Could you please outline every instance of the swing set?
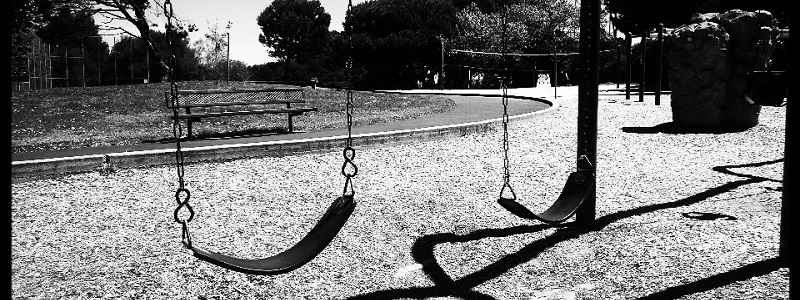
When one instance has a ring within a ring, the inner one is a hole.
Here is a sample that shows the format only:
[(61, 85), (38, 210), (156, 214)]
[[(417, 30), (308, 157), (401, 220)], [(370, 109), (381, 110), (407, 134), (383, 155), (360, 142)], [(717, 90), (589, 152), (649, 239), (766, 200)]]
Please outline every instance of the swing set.
[[(293, 246), (273, 256), (259, 259), (244, 259), (205, 249), (192, 242), (189, 223), (194, 217), (195, 213), (190, 203), (190, 191), (185, 187), (184, 176), (184, 156), (181, 146), (181, 138), (184, 132), (178, 117), (181, 106), (177, 85), (174, 79), (174, 71), (176, 67), (176, 58), (174, 52), (175, 30), (171, 22), (174, 16), (171, 1), (167, 0), (164, 4), (164, 9), (167, 19), (167, 36), (170, 52), (168, 77), (170, 82), (170, 88), (169, 97), (172, 104), (173, 120), (173, 133), (176, 143), (176, 150), (175, 154), (178, 177), (178, 187), (175, 193), (177, 206), (173, 213), (174, 220), (182, 226), (182, 242), (198, 258), (224, 268), (240, 272), (261, 275), (279, 274), (289, 272), (300, 267), (314, 258), (333, 240), (355, 209), (356, 203), (354, 197), (355, 192), (352, 185), (352, 178), (357, 175), (357, 167), (354, 163), (355, 151), (352, 145), (352, 115), (353, 93), (350, 87), (347, 92), (346, 108), (348, 135), (345, 147), (343, 151), (344, 161), (341, 172), (345, 178), (343, 193), (331, 203), (327, 210), (305, 237)], [(348, 74), (350, 74), (352, 63), (348, 63)], [(182, 214), (188, 214), (188, 217), (181, 217)]]
[[(583, 0), (581, 4), (580, 25), (581, 29), (579, 63), (582, 69), (579, 88), (577, 150), (576, 170), (570, 173), (560, 195), (549, 208), (540, 213), (535, 213), (519, 203), (511, 185), (508, 130), (508, 93), (505, 80), (501, 81), (503, 112), (502, 124), (503, 128), (504, 174), (498, 202), (500, 206), (519, 217), (551, 224), (562, 224), (574, 216), (576, 225), (590, 227), (595, 220), (596, 192), (596, 171), (598, 104), (598, 80), (600, 21), (601, 8), (599, 0)], [(353, 59), (351, 54), (346, 67), (349, 78), (345, 105), (348, 134), (343, 151), (344, 161), (340, 172), (345, 178), (342, 196), (335, 199), (317, 223), (303, 239), (293, 246), (273, 256), (260, 259), (243, 259), (205, 249), (192, 242), (189, 225), (195, 214), (190, 202), (190, 192), (184, 185), (184, 155), (181, 149), (182, 128), (178, 119), (174, 117), (173, 132), (176, 142), (175, 154), (178, 177), (178, 187), (175, 193), (177, 205), (174, 211), (174, 220), (182, 227), (182, 242), (197, 258), (230, 270), (246, 273), (264, 275), (281, 274), (297, 269), (317, 256), (336, 236), (352, 214), (356, 205), (352, 180), (358, 170), (353, 161), (355, 154), (352, 137), (352, 111), (353, 107), (352, 72)], [(180, 107), (177, 86), (173, 77), (176, 64), (173, 46), (175, 30), (172, 24), (173, 15), (170, 0), (164, 2), (164, 10), (168, 20), (167, 29), (170, 51), (169, 66), (170, 98), (173, 103), (173, 114), (177, 114)], [(788, 256), (788, 248), (784, 245), (788, 235), (785, 222), (781, 222), (781, 256)], [(507, 21), (503, 10), (503, 59), (505, 64)], [(348, 15), (352, 9), (352, 1), (348, 2)]]

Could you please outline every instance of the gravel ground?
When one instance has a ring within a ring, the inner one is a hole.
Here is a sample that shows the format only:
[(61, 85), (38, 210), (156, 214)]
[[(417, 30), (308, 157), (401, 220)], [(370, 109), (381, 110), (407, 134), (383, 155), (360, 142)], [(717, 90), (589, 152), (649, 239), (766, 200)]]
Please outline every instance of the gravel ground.
[[(759, 126), (738, 133), (679, 133), (662, 124), (672, 121), (668, 97), (657, 107), (649, 96), (642, 105), (618, 96), (600, 96), (597, 230), (546, 226), (516, 218), (495, 204), (502, 182), (501, 132), (497, 130), (456, 138), (369, 148), (359, 147), (356, 158), (360, 173), (355, 179), (358, 208), (332, 244), (314, 260), (292, 273), (275, 276), (246, 275), (228, 271), (193, 258), (180, 244), (180, 226), (172, 221), (176, 171), (170, 167), (119, 170), (111, 175), (92, 173), (12, 184), (12, 286), (14, 299), (253, 299), (276, 298), (303, 299), (381, 298), (492, 299), (637, 299), (643, 297), (674, 299), (788, 299), (788, 269), (777, 266), (784, 141), (785, 108), (763, 107)], [(188, 165), (185, 172), (197, 216), (192, 224), (195, 243), (245, 257), (268, 256), (299, 241), (342, 189), (341, 152), (333, 152)], [(558, 195), (569, 171), (574, 169), (577, 99), (561, 98), (559, 110), (510, 124), (512, 184), (522, 203), (541, 211)], [(719, 214), (730, 217), (710, 220), (685, 217)]]

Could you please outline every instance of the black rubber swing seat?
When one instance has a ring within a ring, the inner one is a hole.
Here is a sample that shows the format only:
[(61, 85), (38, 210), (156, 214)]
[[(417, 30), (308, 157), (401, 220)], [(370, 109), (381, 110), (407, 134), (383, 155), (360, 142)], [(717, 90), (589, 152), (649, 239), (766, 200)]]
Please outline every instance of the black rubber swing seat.
[(353, 212), (356, 205), (352, 195), (347, 195), (336, 199), (317, 223), (303, 239), (289, 249), (270, 257), (261, 259), (242, 259), (206, 250), (194, 246), (190, 247), (195, 256), (201, 259), (224, 268), (245, 273), (261, 275), (270, 275), (286, 273), (299, 268), (317, 256), (335, 237)]
[(592, 195), (595, 187), (595, 173), (589, 169), (583, 169), (570, 174), (564, 187), (558, 199), (546, 210), (539, 214), (534, 213), (514, 199), (506, 198), (499, 198), (498, 203), (505, 209), (517, 216), (527, 219), (536, 220), (550, 224), (558, 224), (564, 222), (574, 215), (587, 198)]

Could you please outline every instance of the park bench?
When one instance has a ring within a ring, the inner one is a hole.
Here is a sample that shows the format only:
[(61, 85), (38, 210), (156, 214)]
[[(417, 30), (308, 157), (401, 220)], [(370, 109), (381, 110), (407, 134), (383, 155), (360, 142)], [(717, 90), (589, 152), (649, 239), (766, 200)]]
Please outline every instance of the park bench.
[[(201, 119), (208, 118), (261, 114), (286, 114), (288, 118), (288, 132), (294, 132), (292, 118), (307, 112), (317, 111), (317, 108), (310, 108), (292, 107), (292, 104), (299, 104), (306, 103), (303, 89), (293, 88), (264, 88), (260, 89), (218, 89), (196, 90), (177, 90), (177, 120), (186, 120), (188, 137), (192, 138), (192, 123), (201, 121)], [(166, 107), (173, 110), (173, 102), (168, 91), (166, 97)], [(171, 119), (175, 120), (174, 114)]]

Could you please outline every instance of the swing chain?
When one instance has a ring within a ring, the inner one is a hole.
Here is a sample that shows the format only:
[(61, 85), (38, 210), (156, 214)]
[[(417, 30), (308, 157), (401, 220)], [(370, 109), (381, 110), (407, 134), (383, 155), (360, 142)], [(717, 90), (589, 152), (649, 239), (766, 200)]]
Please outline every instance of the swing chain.
[[(507, 110), (508, 106), (507, 87), (504, 79), (500, 81), (503, 95), (502, 99), (503, 109), (502, 125), (503, 127), (503, 151), (504, 155), (503, 160), (503, 168), (504, 172), (503, 179), (503, 186), (500, 192), (500, 198), (516, 200), (516, 195), (511, 186), (510, 181), (511, 173), (510, 175), (509, 144), (509, 135), (508, 130), (509, 116)], [(511, 197), (504, 196), (507, 189), (511, 193)]]
[[(173, 116), (173, 135), (176, 141), (176, 150), (175, 155), (178, 180), (178, 188), (175, 193), (175, 197), (177, 206), (173, 213), (173, 217), (176, 222), (181, 224), (182, 230), (182, 243), (188, 248), (192, 248), (191, 238), (189, 232), (188, 223), (194, 218), (195, 212), (189, 202), (190, 196), (190, 192), (185, 186), (185, 181), (184, 177), (185, 173), (184, 163), (185, 157), (181, 145), (181, 137), (183, 133), (182, 127), (178, 117), (179, 104), (178, 89), (175, 77), (175, 72), (177, 61), (174, 51), (174, 42), (176, 34), (172, 21), (174, 17), (172, 5), (170, 0), (166, 0), (163, 5), (164, 12), (167, 19), (167, 24), (166, 31), (169, 51), (168, 64), (168, 77), (170, 84), (170, 100), (172, 104)], [(188, 217), (181, 217), (181, 212), (185, 209), (188, 213)]]
[[(348, 41), (350, 49), (346, 66), (348, 81), (347, 93), (345, 107), (347, 128), (348, 134), (345, 147), (343, 150), (343, 154), (344, 160), (341, 171), (342, 174), (345, 178), (345, 182), (343, 190), (343, 196), (353, 196), (355, 192), (352, 183), (352, 178), (356, 176), (359, 170), (353, 161), (356, 152), (353, 146), (352, 134), (353, 116), (352, 112), (353, 108), (353, 77), (352, 73), (353, 65), (353, 59), (352, 54), (353, 50), (352, 39), (352, 28), (348, 28)], [(349, 16), (352, 11), (352, 0), (348, 4), (347, 14)]]
[[(503, 154), (504, 152), (503, 165), (504, 172), (503, 179), (504, 183), (500, 191), (500, 198), (516, 200), (516, 195), (511, 186), (510, 181), (511, 174), (510, 173), (509, 148), (509, 141), (508, 124), (510, 120), (508, 113), (508, 106), (509, 102), (507, 85), (509, 80), (508, 73), (507, 55), (506, 34), (507, 30), (506, 9), (504, 4), (502, 15), (502, 58), (501, 62), (503, 67), (503, 74), (500, 80), (500, 84), (502, 92), (503, 116), (502, 115), (503, 138)], [(510, 197), (506, 196), (506, 190), (511, 193)]]
[(352, 185), (352, 178), (356, 176), (358, 172), (358, 168), (353, 161), (356, 152), (352, 145), (351, 126), (352, 128), (352, 115), (351, 111), (352, 107), (352, 91), (348, 90), (348, 97), (346, 107), (347, 111), (348, 133), (347, 144), (343, 151), (344, 162), (341, 169), (341, 173), (345, 178), (345, 183), (343, 191), (343, 196), (352, 196), (355, 192)]

